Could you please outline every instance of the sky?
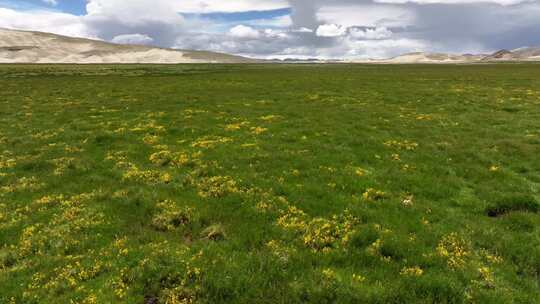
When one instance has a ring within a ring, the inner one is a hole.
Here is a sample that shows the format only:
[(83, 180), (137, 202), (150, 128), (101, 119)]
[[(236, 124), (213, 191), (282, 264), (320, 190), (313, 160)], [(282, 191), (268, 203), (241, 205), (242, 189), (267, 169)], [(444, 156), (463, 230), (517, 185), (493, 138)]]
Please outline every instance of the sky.
[(528, 46), (540, 46), (540, 0), (128, 0), (0, 0), (0, 27), (27, 30), (36, 30), (64, 35), (104, 40), (118, 43), (145, 44), (171, 48), (215, 51), (259, 58), (295, 58), (350, 59), (387, 58), (410, 52), (489, 53), (502, 49), (511, 49)]

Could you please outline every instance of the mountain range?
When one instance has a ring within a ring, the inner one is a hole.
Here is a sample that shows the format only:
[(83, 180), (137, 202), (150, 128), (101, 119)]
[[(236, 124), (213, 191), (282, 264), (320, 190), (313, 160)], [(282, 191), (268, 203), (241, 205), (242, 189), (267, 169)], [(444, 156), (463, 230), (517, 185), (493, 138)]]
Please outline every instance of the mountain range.
[(513, 50), (501, 50), (491, 54), (467, 54), (459, 55), (440, 53), (423, 53), (421, 52), (404, 54), (393, 58), (381, 60), (372, 60), (372, 61), (384, 63), (464, 63), (487, 62), (503, 62), (540, 61), (540, 47), (525, 47)]
[[(179, 50), (140, 45), (131, 45), (117, 44), (96, 40), (76, 38), (41, 32), (4, 29), (0, 28), (0, 63), (73, 63), (80, 64), (103, 63), (164, 63), (168, 64), (183, 63), (241, 63), (264, 62), (336, 62), (336, 60), (296, 60), (292, 59), (283, 61), (273, 60), (267, 61), (226, 54), (204, 51)], [(452, 54), (419, 52), (404, 54), (390, 59), (340, 60), (338, 62), (379, 63), (394, 64), (419, 63), (430, 63), (435, 64), (456, 63), (509, 62), (532, 61), (540, 61), (540, 47), (526, 47), (512, 50), (501, 50), (491, 54), (472, 54), (456, 55)]]

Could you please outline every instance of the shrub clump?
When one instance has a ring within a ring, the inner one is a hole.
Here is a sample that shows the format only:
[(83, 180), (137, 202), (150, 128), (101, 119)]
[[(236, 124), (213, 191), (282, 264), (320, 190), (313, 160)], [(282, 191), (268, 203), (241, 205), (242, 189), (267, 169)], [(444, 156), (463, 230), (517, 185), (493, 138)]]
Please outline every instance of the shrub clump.
[(317, 252), (322, 251), (326, 252), (330, 250), (347, 244), (356, 231), (355, 228), (358, 220), (347, 211), (342, 216), (334, 216), (330, 219), (320, 217), (309, 220), (307, 215), (301, 210), (293, 206), (289, 206), (288, 210), (283, 212), (283, 214), (278, 220), (278, 225), (284, 228), (292, 230), (301, 233), (301, 240), (305, 246)]
[(220, 198), (225, 196), (229, 194), (239, 193), (240, 191), (238, 184), (232, 177), (228, 176), (213, 176), (215, 177), (204, 178), (199, 182), (197, 186), (199, 191), (198, 192), (199, 196), (206, 198)]
[(187, 207), (182, 208), (178, 207), (177, 203), (169, 200), (165, 200), (157, 204), (158, 211), (155, 215), (152, 220), (152, 226), (158, 230), (163, 231), (171, 231), (181, 226), (185, 226), (192, 222), (194, 218), (194, 214), (192, 209)]
[(14, 253), (8, 250), (7, 248), (2, 248), (4, 249), (0, 249), (0, 270), (4, 270), (7, 269), (12, 266), (15, 265), (16, 261), (16, 257)]
[(195, 302), (195, 295), (193, 291), (185, 287), (181, 286), (177, 286), (177, 287), (165, 289), (161, 292), (160, 302), (167, 304), (190, 304)]
[(201, 162), (199, 158), (201, 154), (197, 153), (193, 153), (190, 155), (186, 153), (182, 152), (176, 152), (174, 153), (168, 150), (164, 150), (151, 154), (148, 160), (153, 164), (160, 167), (171, 166), (175, 167), (192, 166)]
[(123, 180), (130, 180), (150, 184), (169, 184), (173, 180), (171, 175), (169, 173), (152, 170), (141, 170), (135, 166), (131, 166), (123, 175)]
[(307, 226), (303, 238), (304, 244), (309, 247), (316, 251), (323, 250), (327, 248), (332, 248), (337, 241), (341, 239), (341, 235), (340, 230), (336, 222), (321, 218), (314, 218)]
[(471, 252), (469, 243), (456, 233), (451, 233), (451, 234), (444, 236), (439, 243), (436, 250), (438, 255), (446, 259), (449, 267), (455, 269), (464, 267)]
[(159, 152), (153, 153), (149, 158), (150, 161), (154, 164), (158, 166), (165, 166), (171, 162), (173, 158), (173, 154), (169, 151), (161, 151)]
[(387, 196), (385, 192), (371, 188), (369, 188), (362, 194), (362, 198), (366, 201), (379, 201), (383, 199)]

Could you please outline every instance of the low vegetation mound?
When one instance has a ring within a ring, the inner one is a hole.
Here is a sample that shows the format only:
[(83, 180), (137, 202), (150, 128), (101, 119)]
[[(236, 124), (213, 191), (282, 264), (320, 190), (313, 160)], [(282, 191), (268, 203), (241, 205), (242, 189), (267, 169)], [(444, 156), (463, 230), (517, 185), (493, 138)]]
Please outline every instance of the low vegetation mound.
[(534, 197), (522, 195), (518, 196), (508, 197), (501, 200), (486, 209), (486, 214), (491, 217), (496, 217), (507, 214), (511, 212), (527, 212), (538, 213), (540, 210), (540, 204), (536, 201)]

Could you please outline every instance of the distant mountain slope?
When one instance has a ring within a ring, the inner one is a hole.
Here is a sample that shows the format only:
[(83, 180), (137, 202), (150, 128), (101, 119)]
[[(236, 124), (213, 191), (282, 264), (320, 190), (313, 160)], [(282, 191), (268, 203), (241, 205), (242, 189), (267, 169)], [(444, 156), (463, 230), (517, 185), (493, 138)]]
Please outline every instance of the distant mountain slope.
[(433, 64), (456, 63), (470, 63), (493, 62), (529, 61), (540, 61), (540, 47), (526, 47), (510, 51), (506, 50), (501, 50), (489, 55), (481, 54), (475, 55), (469, 54), (459, 55), (440, 53), (429, 53), (421, 52), (409, 53), (388, 59), (354, 61), (356, 62), (375, 63), (398, 64), (430, 63)]
[(415, 53), (410, 53), (398, 56), (384, 61), (390, 63), (455, 63), (474, 62), (484, 57), (481, 55), (455, 55), (440, 53), (428, 53), (419, 52)]
[(187, 51), (135, 45), (123, 45), (94, 40), (62, 36), (48, 33), (0, 29), (0, 63), (166, 63), (170, 64), (177, 63), (236, 63), (253, 62), (257, 60), (237, 56), (203, 51)]
[(502, 50), (495, 53), (491, 55), (487, 56), (482, 59), (484, 61), (540, 61), (540, 47), (525, 47), (510, 51), (506, 50)]
[(484, 61), (492, 61), (497, 60), (501, 61), (512, 60), (513, 56), (513, 54), (511, 51), (505, 50), (501, 50), (489, 55), (488, 55), (481, 59)]

